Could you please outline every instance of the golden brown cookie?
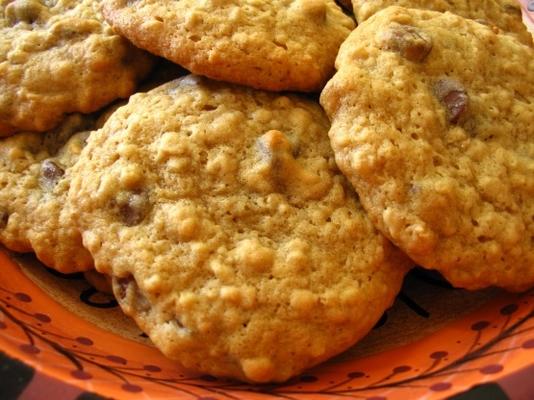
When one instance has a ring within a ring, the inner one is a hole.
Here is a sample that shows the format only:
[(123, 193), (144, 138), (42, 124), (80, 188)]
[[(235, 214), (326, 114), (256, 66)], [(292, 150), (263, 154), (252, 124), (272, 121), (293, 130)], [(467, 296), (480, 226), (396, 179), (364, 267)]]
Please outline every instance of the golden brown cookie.
[(68, 207), (79, 215), (84, 244), (94, 257), (97, 271), (113, 276), (114, 292), (123, 310), (132, 317), (164, 354), (193, 370), (257, 382), (282, 381), (346, 349), (370, 330), (397, 294), (409, 260), (374, 229), (344, 177), (337, 171), (327, 134), (329, 122), (318, 104), (304, 98), (272, 94), (191, 76), (171, 82), (144, 94), (133, 95), (128, 104), (115, 112), (101, 130), (94, 132), (74, 169)]
[(92, 259), (89, 253), (83, 248), (76, 221), (63, 208), (70, 182), (70, 168), (76, 161), (84, 145), (89, 132), (95, 125), (94, 118), (77, 114), (69, 116), (56, 130), (45, 133), (19, 133), (7, 138), (0, 139), (0, 243), (13, 250), (20, 252), (34, 251), (39, 259), (48, 266), (64, 273), (86, 270), (92, 268)]
[(532, 45), (532, 38), (526, 27), (522, 21), (522, 14), (520, 5), (517, 0), (352, 0), (353, 7), (355, 15), (359, 23), (364, 21), (377, 12), (390, 6), (397, 6), (444, 12), (448, 11), (464, 17), (476, 20), (480, 23), (497, 27), (505, 32), (513, 33), (519, 40), (526, 44)]
[(534, 49), (519, 42), (511, 36), (496, 33), (489, 27), (453, 14), (392, 7), (376, 14), (359, 26), (342, 46), (336, 62), (338, 71), (322, 92), (321, 101), (332, 121), (330, 136), (338, 165), (355, 187), (366, 210), (377, 227), (415, 261), (426, 267), (440, 270), (453, 285), (473, 289), (494, 285), (513, 290), (522, 290), (534, 285), (534, 74)]
[(138, 46), (179, 64), (194, 73), (207, 76), (211, 78), (269, 90), (319, 91), (334, 72), (334, 60), (340, 45), (354, 27), (354, 21), (344, 14), (334, 0), (274, 0), (268, 1), (240, 0), (219, 0), (215, 1), (187, 0), (176, 1), (172, 0), (104, 0), (102, 13), (114, 28)]
[(67, 0), (55, 1), (33, 0), (0, 0), (0, 136), (5, 136), (17, 131), (47, 131), (56, 126), (67, 113), (78, 112), (86, 113), (95, 111), (117, 98), (127, 97), (134, 91), (137, 81), (146, 75), (152, 62), (146, 53), (136, 48), (114, 32), (103, 19), (99, 11), (101, 0)]

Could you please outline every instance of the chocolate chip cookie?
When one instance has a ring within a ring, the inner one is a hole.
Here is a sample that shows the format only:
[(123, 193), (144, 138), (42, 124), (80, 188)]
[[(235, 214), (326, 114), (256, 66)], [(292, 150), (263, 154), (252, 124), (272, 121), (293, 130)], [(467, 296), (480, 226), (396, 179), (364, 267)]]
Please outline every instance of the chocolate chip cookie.
[(92, 259), (89, 253), (83, 248), (76, 221), (63, 208), (70, 182), (69, 169), (77, 159), (84, 145), (90, 129), (94, 128), (95, 123), (93, 118), (77, 114), (69, 116), (56, 130), (45, 133), (19, 133), (7, 138), (0, 139), (0, 242), (10, 249), (20, 252), (34, 251), (39, 259), (46, 265), (64, 273), (92, 269)]
[(101, 0), (67, 0), (55, 1), (33, 0), (0, 0), (0, 137), (19, 131), (46, 131), (55, 127), (67, 113), (80, 112), (86, 113), (93, 112), (117, 98), (127, 97), (134, 91), (136, 82), (148, 73), (151, 63), (150, 56), (132, 45), (125, 39), (113, 32), (99, 12)]
[(353, 7), (355, 15), (359, 23), (364, 21), (377, 12), (390, 6), (397, 6), (444, 12), (448, 11), (464, 17), (476, 20), (477, 22), (498, 28), (505, 32), (513, 33), (519, 40), (526, 44), (532, 45), (532, 38), (526, 27), (522, 21), (522, 14), (520, 5), (517, 0), (401, 0), (352, 0)]
[(316, 102), (292, 95), (279, 95), (188, 76), (142, 94), (133, 95), (128, 105), (117, 110), (100, 130), (92, 133), (73, 171), (68, 204), (80, 221), (84, 244), (94, 257), (97, 271), (113, 276), (113, 290), (124, 312), (132, 317), (164, 354), (193, 370), (257, 382), (282, 381), (346, 349), (368, 332), (395, 297), (409, 261), (373, 228), (346, 179), (338, 172), (327, 135), (329, 120)]
[(269, 90), (319, 91), (334, 72), (334, 60), (340, 45), (354, 27), (354, 21), (343, 13), (334, 0), (273, 0), (269, 1), (237, 0), (219, 0), (215, 1), (185, 0), (178, 1), (170, 0), (105, 0), (103, 4), (103, 15), (114, 28), (138, 46), (179, 64), (194, 73), (207, 76), (211, 78)]
[(377, 228), (421, 265), (439, 270), (456, 286), (473, 289), (494, 285), (513, 290), (522, 290), (534, 285), (534, 74), (534, 49), (519, 42), (512, 36), (496, 33), (492, 28), (452, 14), (392, 7), (379, 12), (359, 26), (342, 46), (336, 62), (338, 71), (321, 94), (321, 102), (332, 120), (330, 135), (338, 165), (359, 193), (361, 201)]

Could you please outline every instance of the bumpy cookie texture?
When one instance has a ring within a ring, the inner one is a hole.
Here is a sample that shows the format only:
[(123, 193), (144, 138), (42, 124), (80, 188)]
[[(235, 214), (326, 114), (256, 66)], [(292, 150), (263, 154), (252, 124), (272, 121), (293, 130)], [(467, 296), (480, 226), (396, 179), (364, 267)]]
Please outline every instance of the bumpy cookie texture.
[(56, 126), (67, 113), (78, 112), (88, 113), (96, 110), (117, 98), (127, 97), (134, 91), (136, 82), (147, 73), (151, 65), (150, 56), (135, 47), (114, 32), (98, 11), (101, 0), (0, 0), (0, 136), (9, 135), (16, 131), (46, 131)]
[(188, 76), (144, 94), (133, 95), (128, 105), (121, 108), (90, 139), (75, 167), (68, 205), (79, 212), (84, 244), (95, 258), (95, 269), (113, 277), (114, 292), (123, 310), (133, 318), (165, 355), (194, 370), (256, 382), (281, 381), (347, 348), (369, 331), (398, 292), (408, 259), (374, 229), (344, 177), (338, 172), (327, 136), (329, 122), (318, 104), (298, 97), (277, 95)]
[(321, 102), (332, 120), (330, 135), (337, 163), (359, 193), (362, 202), (376, 226), (419, 264), (440, 270), (454, 285), (472, 289), (494, 285), (513, 290), (522, 290), (534, 285), (534, 123), (534, 50), (507, 35), (497, 34), (490, 28), (452, 14), (395, 8), (379, 12), (362, 24), (343, 45), (337, 60), (338, 71), (321, 95)]
[(92, 268), (92, 258), (82, 245), (81, 236), (77, 228), (77, 222), (63, 208), (70, 183), (69, 169), (76, 161), (84, 145), (90, 129), (95, 126), (92, 118), (73, 115), (67, 118), (58, 129), (45, 133), (19, 133), (11, 137), (0, 139), (0, 243), (13, 250), (21, 252), (35, 251), (38, 258), (48, 266), (62, 272), (75, 272)]
[(352, 0), (355, 15), (359, 23), (364, 21), (379, 11), (390, 6), (397, 6), (443, 12), (451, 12), (464, 17), (476, 20), (477, 22), (498, 28), (505, 32), (513, 33), (519, 40), (526, 44), (532, 45), (532, 38), (526, 27), (522, 21), (522, 16), (520, 4), (517, 0)]
[(103, 14), (114, 28), (138, 46), (180, 64), (192, 72), (215, 79), (242, 84), (262, 89), (277, 90), (319, 91), (334, 72), (334, 60), (340, 45), (354, 27), (354, 21), (343, 13), (334, 0), (278, 0), (266, 1), (244, 0), (184, 0), (180, 1), (168, 0), (104, 0), (103, 5)]

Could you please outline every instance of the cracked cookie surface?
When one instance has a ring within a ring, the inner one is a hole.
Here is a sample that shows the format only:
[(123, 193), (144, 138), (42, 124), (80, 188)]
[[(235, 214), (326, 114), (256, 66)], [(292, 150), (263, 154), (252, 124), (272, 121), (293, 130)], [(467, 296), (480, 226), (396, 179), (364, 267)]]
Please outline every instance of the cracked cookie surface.
[(355, 15), (359, 23), (363, 22), (377, 12), (390, 6), (396, 6), (443, 12), (449, 12), (454, 13), (463, 17), (472, 19), (484, 24), (493, 25), (505, 32), (513, 33), (519, 40), (525, 44), (532, 45), (532, 37), (522, 20), (522, 14), (520, 5), (517, 0), (352, 0), (353, 7)]
[(95, 111), (118, 98), (128, 97), (134, 91), (137, 81), (147, 74), (151, 64), (150, 56), (132, 45), (112, 30), (98, 11), (101, 0), (0, 0), (0, 137), (19, 131), (46, 131), (55, 127), (67, 113), (80, 112), (87, 113)]
[(0, 139), (0, 243), (13, 250), (20, 252), (29, 252), (34, 251), (39, 259), (48, 266), (64, 273), (76, 272), (92, 268), (92, 259), (89, 253), (83, 248), (80, 234), (77, 228), (77, 222), (63, 208), (70, 183), (70, 167), (76, 162), (90, 130), (96, 126), (92, 117), (77, 115), (71, 115), (55, 130), (45, 133), (18, 133), (10, 137)]
[(360, 26), (343, 45), (336, 61), (338, 71), (321, 94), (321, 102), (332, 121), (330, 137), (339, 167), (354, 185), (366, 210), (377, 227), (420, 265), (439, 270), (454, 285), (471, 289), (495, 285), (512, 290), (522, 290), (534, 285), (534, 123), (534, 50), (507, 35), (497, 34), (490, 28), (452, 14), (391, 7), (376, 14)]
[(103, 5), (103, 14), (114, 28), (138, 46), (181, 65), (193, 73), (224, 81), (237, 83), (262, 89), (277, 90), (319, 91), (334, 71), (334, 59), (340, 45), (354, 27), (354, 21), (343, 13), (334, 0), (276, 0), (268, 1), (240, 0), (186, 0), (178, 1), (164, 0), (104, 0)]
[(112, 276), (115, 294), (123, 310), (133, 318), (165, 355), (194, 370), (257, 382), (282, 381), (346, 349), (370, 330), (397, 294), (409, 260), (374, 229), (345, 178), (337, 170), (327, 134), (329, 123), (318, 103), (301, 97), (279, 95), (188, 76), (131, 98), (129, 104), (117, 110), (100, 130), (91, 135), (73, 174), (68, 206), (79, 213), (84, 244), (94, 257), (96, 270)]

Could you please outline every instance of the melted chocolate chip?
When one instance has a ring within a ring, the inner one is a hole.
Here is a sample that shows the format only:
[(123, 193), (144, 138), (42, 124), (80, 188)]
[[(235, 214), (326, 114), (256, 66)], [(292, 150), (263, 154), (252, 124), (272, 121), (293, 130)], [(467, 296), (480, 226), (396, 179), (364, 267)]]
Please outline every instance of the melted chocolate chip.
[(447, 118), (450, 123), (457, 123), (462, 114), (466, 111), (468, 104), (468, 96), (466, 91), (462, 84), (455, 80), (450, 78), (442, 78), (435, 83), (434, 88), (434, 93), (442, 105), (446, 108), (447, 114)]
[(44, 160), (41, 166), (41, 175), (42, 179), (47, 186), (54, 186), (64, 174), (65, 172), (58, 164), (51, 160)]
[(415, 62), (421, 62), (428, 56), (432, 49), (432, 40), (430, 36), (423, 31), (412, 26), (404, 25), (393, 25), (379, 35), (382, 48), (399, 53), (400, 55), (408, 60)]
[(134, 281), (132, 275), (127, 275), (129, 276), (118, 278), (113, 278), (113, 284), (114, 294), (117, 298), (119, 300), (124, 300), (126, 296), (128, 288), (133, 281)]
[(9, 214), (5, 211), (1, 211), (0, 209), (0, 229), (4, 229), (7, 225), (9, 217)]
[(146, 215), (148, 211), (148, 200), (145, 195), (140, 194), (136, 193), (129, 193), (123, 201), (118, 201), (119, 213), (123, 222), (128, 226), (133, 226), (137, 225), (142, 222)]
[(128, 296), (128, 291), (132, 291), (131, 296), (129, 296), (129, 304), (135, 308), (137, 312), (148, 312), (151, 307), (150, 303), (146, 298), (139, 288), (139, 287), (135, 280), (130, 274), (125, 277), (119, 278), (113, 278), (113, 290), (114, 294), (119, 302), (125, 303)]

